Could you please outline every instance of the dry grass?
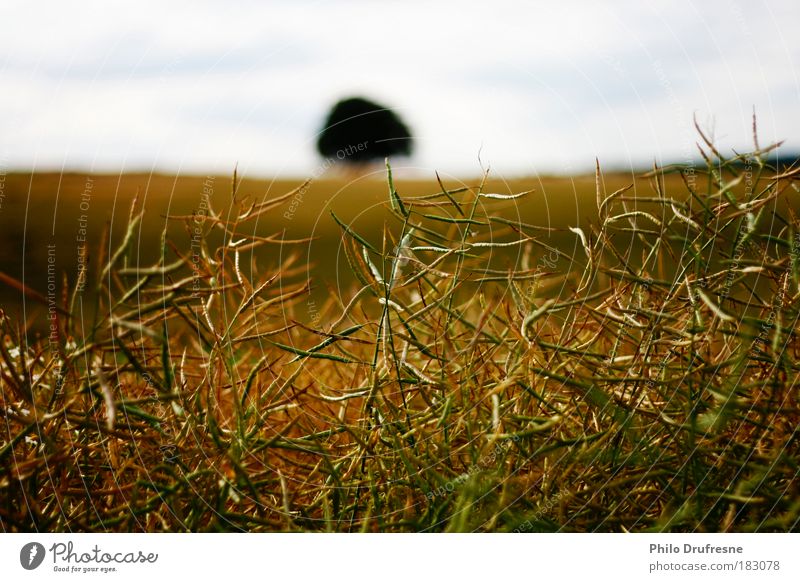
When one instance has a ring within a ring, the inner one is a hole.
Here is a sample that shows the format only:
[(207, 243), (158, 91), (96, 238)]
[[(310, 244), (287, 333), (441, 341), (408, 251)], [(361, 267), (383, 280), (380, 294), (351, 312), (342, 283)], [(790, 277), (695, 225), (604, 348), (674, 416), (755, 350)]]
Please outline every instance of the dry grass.
[[(340, 248), (359, 287), (344, 298), (334, 293), (307, 318), (306, 241), (255, 235), (258, 218), (284, 210), (293, 193), (254, 204), (232, 191), (223, 210), (213, 201), (192, 244), (170, 244), (166, 231), (160, 260), (141, 267), (133, 251), (142, 209), (134, 202), (123, 241), (92, 262), (96, 318), (82, 317), (78, 290), (59, 296), (55, 335), (29, 344), (24, 324), (4, 316), (0, 360), (4, 430), (0, 452), (0, 522), (4, 531), (797, 531), (800, 518), (800, 484), (798, 480), (800, 231), (791, 209), (800, 171), (777, 171), (763, 164), (762, 152), (725, 160), (707, 143), (708, 167), (655, 169), (652, 197), (606, 190), (598, 168), (595, 213), (588, 222), (561, 233), (496, 212), (519, 199), (489, 192), (485, 185), (445, 190), (432, 183), (427, 196), (397, 193), (390, 176), (382, 236), (363, 237), (347, 218), (330, 217), (341, 233)], [(255, 261), (259, 247), (276, 244), (284, 250), (280, 264)], [(683, 176), (684, 192), (664, 190), (665, 175)], [(195, 218), (177, 216), (175, 222), (193, 232)], [(567, 233), (572, 245), (554, 246)]]

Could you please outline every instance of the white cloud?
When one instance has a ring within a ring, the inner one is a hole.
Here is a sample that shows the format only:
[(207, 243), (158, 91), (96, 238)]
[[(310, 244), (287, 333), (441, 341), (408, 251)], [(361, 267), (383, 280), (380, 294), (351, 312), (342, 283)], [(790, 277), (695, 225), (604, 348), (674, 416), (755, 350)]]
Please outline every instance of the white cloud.
[(278, 2), (170, 2), (4, 3), (0, 16), (6, 24), (0, 48), (0, 152), (12, 166), (94, 165), (97, 169), (143, 168), (228, 171), (236, 161), (247, 172), (304, 174), (315, 168), (314, 134), (329, 105), (338, 97), (361, 92), (400, 110), (418, 136), (418, 153), (412, 164), (452, 172), (478, 172), (477, 155), (502, 174), (590, 168), (596, 154), (609, 165), (680, 158), (693, 142), (692, 115), (714, 120), (723, 146), (748, 147), (752, 106), (759, 114), (763, 142), (784, 138), (797, 149), (800, 138), (800, 86), (796, 72), (800, 43), (793, 29), (798, 10), (793, 3), (669, 2), (512, 2), (315, 2), (286, 0)]

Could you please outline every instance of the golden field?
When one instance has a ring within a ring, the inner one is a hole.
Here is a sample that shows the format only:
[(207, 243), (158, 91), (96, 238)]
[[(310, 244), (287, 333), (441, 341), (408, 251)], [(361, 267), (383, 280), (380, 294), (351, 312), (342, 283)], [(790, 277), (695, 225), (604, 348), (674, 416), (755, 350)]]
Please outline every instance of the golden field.
[(639, 177), (620, 175), (514, 180), (392, 180), (391, 173), (313, 182), (158, 176), (7, 175), (0, 214), (4, 241), (0, 403), (5, 427), (0, 439), (0, 525), (4, 531), (506, 531), (797, 531), (800, 520), (800, 403), (797, 388), (800, 377), (800, 226), (796, 218), (799, 170), (766, 167), (758, 154)]

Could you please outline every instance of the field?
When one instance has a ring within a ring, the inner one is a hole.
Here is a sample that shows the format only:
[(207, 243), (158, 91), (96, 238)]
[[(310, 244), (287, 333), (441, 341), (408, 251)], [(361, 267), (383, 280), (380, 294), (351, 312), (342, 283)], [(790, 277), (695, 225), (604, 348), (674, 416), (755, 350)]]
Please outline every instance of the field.
[[(191, 234), (181, 220), (167, 220), (167, 216), (185, 216), (200, 211), (205, 189), (210, 188), (213, 203), (228, 209), (231, 193), (232, 176), (170, 176), (155, 174), (96, 175), (40, 173), (6, 175), (4, 196), (0, 210), (0, 270), (40, 291), (47, 286), (48, 245), (56, 244), (55, 257), (59, 278), (63, 272), (74, 282), (82, 264), (79, 257), (82, 247), (88, 252), (88, 266), (103, 244), (107, 250), (120, 243), (125, 233), (130, 207), (137, 192), (143, 215), (131, 244), (131, 261), (148, 265), (159, 258), (164, 228), (177, 247), (191, 247)], [(339, 177), (317, 180), (283, 206), (263, 215), (248, 225), (252, 234), (272, 235), (279, 232), (287, 239), (315, 238), (305, 246), (284, 246), (284, 252), (299, 252), (301, 261), (309, 265), (313, 291), (310, 298), (317, 302), (329, 296), (329, 285), (345, 287), (336, 291), (344, 293), (355, 281), (340, 248), (341, 230), (329, 213), (333, 211), (370, 240), (380, 242), (386, 217), (384, 206), (386, 199), (385, 170), (353, 178)], [(579, 248), (566, 227), (589, 224), (595, 195), (595, 176), (581, 176), (572, 178), (552, 177), (506, 181), (490, 180), (485, 187), (493, 192), (534, 191), (523, 199), (493, 206), (493, 210), (508, 219), (555, 229), (548, 236), (572, 254)], [(238, 184), (238, 197), (245, 202), (276, 198), (303, 185), (303, 179), (275, 181), (242, 179)], [(627, 174), (606, 176), (606, 187), (612, 191), (631, 184), (649, 196), (652, 192), (648, 182)], [(420, 196), (434, 192), (439, 188), (434, 178), (401, 181), (400, 186), (405, 195)], [(280, 260), (281, 247), (271, 243), (255, 250), (254, 258), (260, 265)], [(0, 289), (0, 299), (7, 308), (22, 308), (18, 290), (8, 286)], [(447, 180), (447, 187), (478, 186), (481, 177), (466, 182)], [(33, 322), (37, 322), (37, 304), (28, 304)], [(92, 297), (93, 286), (88, 286), (81, 298)], [(681, 181), (676, 176), (669, 179), (680, 188)], [(107, 225), (110, 242), (104, 238)], [(511, 265), (516, 257), (509, 253)]]
[(3, 227), (2, 281), (0, 525), (8, 531), (797, 531), (800, 521), (800, 405), (798, 401), (800, 264), (797, 170), (770, 168), (757, 153), (725, 160), (707, 143), (707, 166), (657, 169), (643, 176), (617, 174), (501, 181), (485, 175), (469, 180), (393, 179), (391, 170), (306, 183), (218, 177), (36, 175), (5, 175), (0, 221)]

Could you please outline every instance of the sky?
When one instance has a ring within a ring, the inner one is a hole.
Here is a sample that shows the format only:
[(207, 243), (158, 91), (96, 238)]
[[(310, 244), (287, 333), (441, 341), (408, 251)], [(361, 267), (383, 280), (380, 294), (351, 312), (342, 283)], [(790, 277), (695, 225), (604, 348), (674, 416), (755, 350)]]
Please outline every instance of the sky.
[(244, 175), (282, 177), (317, 174), (323, 164), (313, 146), (328, 110), (340, 98), (361, 94), (396, 110), (417, 137), (414, 157), (399, 162), (410, 171), (448, 175), (478, 174), (484, 166), (503, 176), (582, 172), (592, 168), (597, 157), (604, 167), (624, 167), (696, 160), (694, 116), (725, 151), (752, 149), (752, 114), (756, 112), (761, 144), (785, 139), (787, 149), (800, 150), (800, 34), (800, 4), (796, 1), (547, 1), (435, 2), (415, 1), (190, 1), (83, 2), (3, 0), (0, 13), (0, 169), (230, 173), (236, 164)]

